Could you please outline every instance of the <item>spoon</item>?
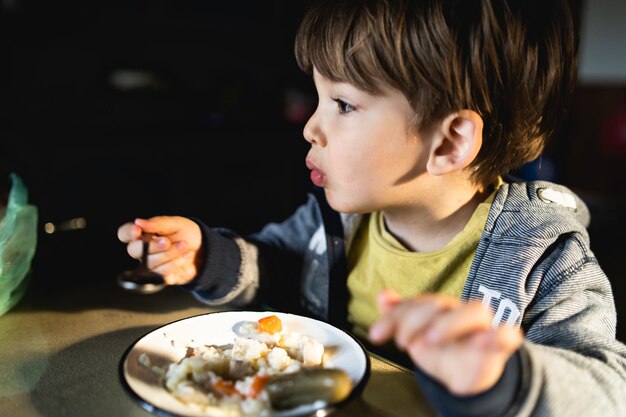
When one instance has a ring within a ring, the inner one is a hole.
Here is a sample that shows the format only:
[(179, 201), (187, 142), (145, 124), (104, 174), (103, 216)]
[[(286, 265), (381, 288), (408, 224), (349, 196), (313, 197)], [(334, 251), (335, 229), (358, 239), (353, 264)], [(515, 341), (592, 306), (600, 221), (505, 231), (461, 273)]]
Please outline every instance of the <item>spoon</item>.
[(164, 289), (166, 285), (161, 275), (147, 268), (147, 260), (149, 244), (155, 234), (149, 233), (143, 233), (141, 237), (143, 244), (143, 250), (140, 263), (136, 268), (125, 271), (117, 276), (117, 282), (122, 288), (139, 293), (146, 294), (154, 293)]

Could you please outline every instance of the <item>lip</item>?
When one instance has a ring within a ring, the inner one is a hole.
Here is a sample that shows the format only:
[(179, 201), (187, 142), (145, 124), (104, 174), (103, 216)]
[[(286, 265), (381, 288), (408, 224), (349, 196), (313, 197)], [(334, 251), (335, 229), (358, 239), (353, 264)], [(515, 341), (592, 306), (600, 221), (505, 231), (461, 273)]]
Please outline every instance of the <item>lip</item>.
[(308, 169), (311, 170), (317, 170), (321, 172), (317, 166), (309, 159), (306, 159), (305, 163)]
[(306, 164), (307, 168), (311, 170), (310, 178), (313, 183), (317, 186), (323, 187), (326, 182), (326, 177), (325, 173), (316, 166), (310, 159), (306, 159)]

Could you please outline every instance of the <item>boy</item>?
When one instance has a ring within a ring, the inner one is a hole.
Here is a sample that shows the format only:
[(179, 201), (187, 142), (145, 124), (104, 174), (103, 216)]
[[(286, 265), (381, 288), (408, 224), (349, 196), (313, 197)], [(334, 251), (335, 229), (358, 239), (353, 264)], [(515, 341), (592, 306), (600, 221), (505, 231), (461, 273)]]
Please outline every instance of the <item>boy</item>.
[(141, 232), (160, 234), (149, 247), (149, 266), (163, 275), (168, 284), (182, 285), (210, 305), (245, 305), (255, 301), (321, 318), (353, 332), (379, 346), (390, 340), (414, 362), (420, 386), (440, 415), (626, 415), (626, 348), (615, 340), (615, 312), (610, 285), (590, 250), (587, 232), (588, 212), (583, 202), (566, 188), (545, 182), (504, 183), (503, 174), (539, 156), (546, 140), (558, 127), (576, 75), (577, 28), (567, 1), (491, 0), (473, 1), (345, 0), (320, 2), (304, 17), (295, 42), (299, 66), (312, 75), (318, 92), (318, 107), (304, 128), (304, 138), (312, 145), (306, 159), (316, 190), (302, 207), (281, 224), (269, 224), (258, 234), (244, 237), (182, 217), (157, 217), (120, 226), (118, 236), (135, 259), (141, 256)]

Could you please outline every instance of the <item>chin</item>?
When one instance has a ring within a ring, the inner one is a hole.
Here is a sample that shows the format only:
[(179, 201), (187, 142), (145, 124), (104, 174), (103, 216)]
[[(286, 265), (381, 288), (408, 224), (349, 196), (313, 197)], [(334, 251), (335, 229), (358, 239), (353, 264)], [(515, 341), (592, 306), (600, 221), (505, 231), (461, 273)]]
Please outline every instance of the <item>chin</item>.
[(361, 203), (353, 198), (347, 197), (343, 197), (332, 192), (325, 188), (325, 193), (327, 201), (331, 208), (338, 212), (345, 213), (366, 213), (371, 211), (366, 205)]

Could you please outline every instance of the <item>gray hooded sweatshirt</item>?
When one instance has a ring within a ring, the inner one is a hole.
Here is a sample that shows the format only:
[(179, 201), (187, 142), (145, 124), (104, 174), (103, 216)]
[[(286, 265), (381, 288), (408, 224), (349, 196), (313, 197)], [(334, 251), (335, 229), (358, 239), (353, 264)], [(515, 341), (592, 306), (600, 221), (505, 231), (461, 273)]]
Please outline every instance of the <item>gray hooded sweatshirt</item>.
[[(616, 312), (610, 283), (592, 252), (586, 227), (589, 222), (589, 212), (582, 200), (565, 187), (543, 181), (503, 184), (496, 193), (461, 296), (462, 300), (479, 300), (493, 312), (493, 326), (503, 323), (520, 327), (526, 336), (522, 347), (509, 361), (500, 382), (488, 392), (472, 397), (456, 397), (416, 368), (417, 380), (435, 411), (444, 416), (583, 416), (626, 417), (626, 346), (615, 339)], [(224, 229), (212, 229), (198, 221), (202, 228), (205, 252), (204, 266), (195, 281), (187, 287), (202, 301), (211, 305), (249, 306), (260, 302), (272, 307), (318, 318), (348, 330), (346, 319), (348, 299), (346, 253), (363, 216), (336, 213), (327, 204), (320, 189), (316, 192), (284, 222), (267, 224), (258, 234), (243, 237)]]

